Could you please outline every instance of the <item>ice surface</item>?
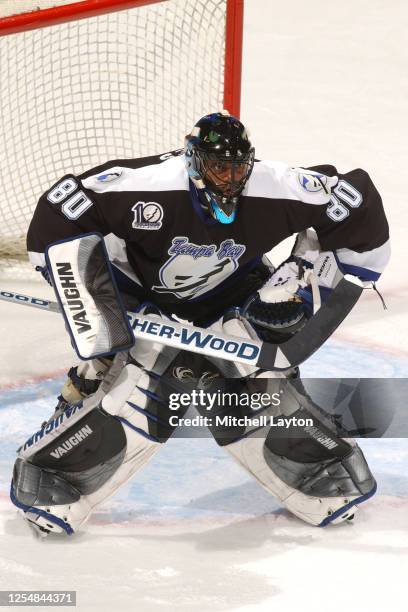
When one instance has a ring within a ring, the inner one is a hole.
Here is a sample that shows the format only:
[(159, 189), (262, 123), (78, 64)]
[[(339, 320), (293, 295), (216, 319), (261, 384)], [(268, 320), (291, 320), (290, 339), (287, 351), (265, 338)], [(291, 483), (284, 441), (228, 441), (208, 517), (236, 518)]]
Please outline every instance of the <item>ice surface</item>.
[[(0, 423), (0, 589), (77, 589), (79, 610), (246, 610), (267, 610), (317, 612), (353, 610), (402, 612), (407, 609), (406, 580), (408, 569), (408, 442), (404, 439), (362, 440), (362, 445), (380, 486), (377, 496), (361, 508), (354, 523), (323, 529), (311, 528), (290, 515), (209, 439), (172, 439), (131, 483), (91, 518), (87, 531), (67, 540), (35, 541), (8, 501), (8, 489), (15, 448), (50, 414), (61, 380), (60, 376), (74, 358), (60, 317), (0, 303), (1, 320)], [(370, 172), (382, 195), (390, 222), (393, 258), (379, 285), (389, 308), (384, 312), (377, 296), (369, 291), (332, 340), (303, 366), (305, 376), (349, 376), (408, 377), (408, 332), (406, 258), (408, 207), (406, 203), (407, 130), (406, 109), (408, 90), (406, 33), (408, 24), (408, 8), (404, 0), (344, 0), (340, 3), (294, 0), (286, 5), (268, 0), (246, 0), (242, 118), (249, 126), (259, 156), (280, 159), (294, 165), (332, 162), (342, 171), (361, 166)], [(47, 288), (8, 284), (4, 287), (43, 296)], [(288, 242), (271, 255), (277, 262), (288, 249)]]

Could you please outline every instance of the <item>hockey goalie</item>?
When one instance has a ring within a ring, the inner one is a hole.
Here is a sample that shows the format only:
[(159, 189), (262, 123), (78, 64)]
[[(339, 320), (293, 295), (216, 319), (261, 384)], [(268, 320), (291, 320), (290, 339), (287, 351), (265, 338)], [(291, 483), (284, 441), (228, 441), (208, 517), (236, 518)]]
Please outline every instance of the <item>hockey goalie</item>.
[[(296, 169), (280, 162), (257, 160), (246, 129), (238, 119), (223, 111), (202, 117), (185, 138), (185, 148), (153, 157), (110, 161), (79, 176), (65, 175), (40, 198), (29, 229), (27, 243), (31, 262), (53, 286), (73, 345), (82, 361), (70, 369), (53, 415), (20, 447), (12, 476), (11, 500), (40, 533), (76, 533), (93, 511), (139, 470), (171, 436), (169, 396), (180, 385), (220, 387), (222, 379), (250, 390), (255, 385), (289, 384), (279, 407), (265, 406), (264, 413), (288, 416), (313, 412), (312, 402), (298, 382), (300, 373), (288, 362), (270, 370), (165, 346), (158, 335), (155, 342), (136, 339), (125, 312), (148, 314), (161, 324), (176, 321), (281, 346), (309, 328), (329, 300), (335, 300), (338, 281), (346, 275), (371, 288), (390, 259), (388, 227), (380, 196), (367, 173), (359, 168), (341, 175), (332, 165)], [(359, 446), (352, 439), (333, 433), (322, 418), (312, 432), (305, 428), (301, 436), (279, 435), (266, 427), (261, 433), (250, 428), (210, 429), (216, 441), (293, 514), (312, 525), (322, 526), (351, 519), (359, 505), (375, 493), (376, 484)], [(264, 255), (284, 239), (297, 234), (291, 256), (274, 270)], [(245, 414), (245, 407), (235, 406), (236, 414)]]

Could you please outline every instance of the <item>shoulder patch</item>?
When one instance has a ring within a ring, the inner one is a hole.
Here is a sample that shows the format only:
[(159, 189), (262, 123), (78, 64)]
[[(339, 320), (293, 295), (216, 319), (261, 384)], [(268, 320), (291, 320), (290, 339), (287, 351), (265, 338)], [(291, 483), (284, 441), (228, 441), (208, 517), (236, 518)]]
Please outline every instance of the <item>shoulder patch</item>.
[(129, 170), (126, 168), (118, 166), (114, 166), (95, 174), (81, 180), (82, 185), (86, 188), (98, 193), (120, 189), (119, 185), (121, 184), (126, 177), (125, 175)]
[(100, 182), (111, 182), (118, 179), (122, 174), (122, 169), (120, 168), (113, 168), (108, 171), (103, 173), (96, 176), (96, 180)]
[(298, 178), (299, 183), (304, 190), (308, 192), (316, 193), (322, 191), (322, 190), (327, 191), (326, 188), (327, 178), (324, 174), (303, 172), (298, 170), (294, 170), (297, 172)]

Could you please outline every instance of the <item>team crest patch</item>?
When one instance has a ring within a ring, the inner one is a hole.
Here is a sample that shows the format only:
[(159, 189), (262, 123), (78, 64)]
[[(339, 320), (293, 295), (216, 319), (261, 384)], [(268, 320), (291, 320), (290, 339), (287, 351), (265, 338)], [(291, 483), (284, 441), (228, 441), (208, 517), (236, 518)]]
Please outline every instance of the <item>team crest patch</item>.
[(114, 181), (121, 177), (122, 173), (122, 169), (112, 169), (108, 172), (104, 173), (97, 176), (97, 181), (105, 183)]
[(155, 202), (146, 202), (138, 201), (132, 208), (134, 215), (134, 219), (131, 226), (136, 229), (151, 230), (158, 230), (162, 227), (163, 209), (161, 205)]
[(325, 175), (316, 173), (312, 174), (302, 172), (298, 172), (298, 179), (301, 186), (305, 191), (310, 192), (318, 192), (326, 189), (327, 178)]
[(234, 239), (226, 239), (218, 246), (214, 244), (192, 244), (186, 236), (178, 236), (172, 239), (172, 244), (168, 251), (170, 257), (159, 270), (160, 285), (152, 286), (153, 291), (162, 294), (172, 294), (179, 298), (194, 298), (207, 292), (214, 288), (234, 272), (238, 267), (238, 261), (246, 249), (245, 245), (235, 243)]

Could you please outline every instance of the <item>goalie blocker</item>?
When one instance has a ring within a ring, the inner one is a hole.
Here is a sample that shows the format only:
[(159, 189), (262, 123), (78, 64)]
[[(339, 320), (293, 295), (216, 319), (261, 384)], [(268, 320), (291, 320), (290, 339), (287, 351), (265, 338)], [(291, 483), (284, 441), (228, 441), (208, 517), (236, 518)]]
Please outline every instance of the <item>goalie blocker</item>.
[(111, 354), (128, 349), (134, 344), (134, 336), (129, 324), (113, 275), (102, 235), (95, 233), (91, 233), (50, 244), (46, 250), (46, 262), (60, 307), (75, 350), (82, 360)]

